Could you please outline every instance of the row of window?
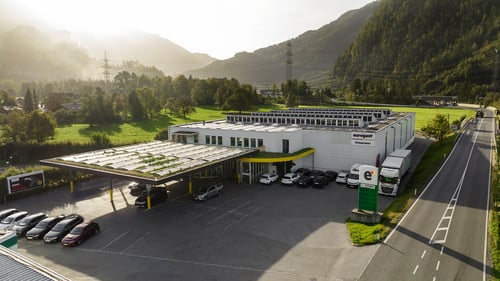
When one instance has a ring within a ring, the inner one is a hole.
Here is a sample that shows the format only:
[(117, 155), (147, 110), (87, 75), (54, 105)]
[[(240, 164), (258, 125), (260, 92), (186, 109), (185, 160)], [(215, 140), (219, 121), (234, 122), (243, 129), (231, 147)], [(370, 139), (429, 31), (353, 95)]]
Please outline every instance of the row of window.
[[(236, 137), (230, 137), (230, 146), (236, 147), (255, 148), (263, 146), (263, 139), (250, 138)], [(221, 136), (216, 136), (206, 135), (205, 138), (205, 144), (218, 145), (222, 146), (223, 144), (223, 137)]]
[(205, 142), (206, 144), (219, 145), (223, 145), (223, 137), (221, 136), (214, 136), (206, 135), (205, 138)]
[(250, 138), (236, 137), (230, 137), (230, 146), (241, 147), (246, 147), (255, 148), (263, 146), (263, 139)]
[(330, 126), (349, 127), (362, 127), (364, 124), (364, 122), (372, 122), (372, 116), (363, 116), (362, 121), (359, 119), (342, 119), (320, 118), (273, 118), (259, 117), (237, 116), (229, 116), (228, 114), (227, 119), (228, 122), (258, 123), (267, 124), (282, 124), (291, 125), (295, 124), (300, 125)]

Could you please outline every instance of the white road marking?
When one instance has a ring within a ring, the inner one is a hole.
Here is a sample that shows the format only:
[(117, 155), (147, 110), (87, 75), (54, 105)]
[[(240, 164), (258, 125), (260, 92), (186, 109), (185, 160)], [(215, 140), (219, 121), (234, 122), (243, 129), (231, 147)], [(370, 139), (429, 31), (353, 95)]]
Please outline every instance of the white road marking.
[(433, 281), (436, 281), (436, 277), (433, 277)]
[(225, 216), (229, 214), (234, 212), (234, 211), (247, 205), (253, 202), (251, 201), (247, 201), (247, 202), (228, 211), (216, 218), (208, 222), (208, 224), (211, 224), (215, 222)]
[(104, 246), (99, 249), (98, 251), (101, 251), (115, 242), (127, 234), (129, 232), (125, 232), (123, 233), (108, 243)]
[(415, 275), (419, 267), (419, 265), (416, 265), (415, 269), (413, 271), (413, 275)]
[(439, 270), (440, 262), (439, 260), (436, 265), (436, 271), (438, 271)]
[(421, 256), (421, 259), (423, 259), (426, 253), (426, 250), (424, 250)]
[(441, 247), (440, 255), (442, 255), (444, 251), (444, 246)]
[(201, 217), (214, 211), (225, 205), (226, 205), (236, 200), (236, 199), (233, 198), (233, 199), (227, 201), (222, 204), (218, 205), (215, 207), (210, 207), (211, 209), (209, 211), (203, 212), (197, 215), (198, 216), (191, 217), (191, 219), (195, 219)]
[[(449, 231), (454, 213), (457, 202), (459, 198), (464, 179), (469, 165), (473, 150), (477, 140), (478, 134), (476, 133), (474, 137), (472, 146), (468, 156), (466, 164), (463, 173), (462, 171), (462, 176), (449, 202), (449, 203), (436, 227), (436, 228), (428, 243), (431, 244), (441, 244), (446, 243), (446, 241)], [(438, 232), (445, 232), (442, 234), (443, 238), (438, 240), (434, 240)], [(447, 212), (452, 211), (449, 213)]]
[[(485, 223), (484, 240), (484, 244), (483, 267), (483, 281), (487, 281), (486, 270), (487, 265), (488, 235), (488, 228), (490, 203), (491, 183), (492, 165), (489, 165), (488, 188), (487, 202)], [(492, 141), (489, 143), (491, 144), (490, 151), (490, 157), (489, 161), (491, 164), (491, 159), (493, 159), (493, 149), (497, 147), (496, 140), (494, 134), (492, 134)], [(495, 132), (496, 126), (495, 127), (495, 122), (491, 122), (492, 126), (492, 131)]]
[(245, 215), (238, 221), (235, 221), (225, 226), (224, 229), (226, 229), (230, 227), (236, 223), (245, 219), (251, 215), (252, 215), (258, 211), (263, 208), (262, 206)]
[(125, 252), (132, 247), (141, 241), (145, 238), (151, 233), (149, 232), (147, 232), (147, 233), (139, 238), (135, 241), (130, 244), (129, 246), (124, 249), (125, 250), (120, 251), (120, 253), (124, 253)]

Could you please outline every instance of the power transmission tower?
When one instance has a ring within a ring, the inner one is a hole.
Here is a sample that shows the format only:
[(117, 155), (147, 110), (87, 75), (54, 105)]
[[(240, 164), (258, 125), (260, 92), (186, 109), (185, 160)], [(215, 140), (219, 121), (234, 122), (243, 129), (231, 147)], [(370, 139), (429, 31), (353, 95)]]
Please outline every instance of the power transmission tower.
[(111, 66), (109, 65), (109, 61), (110, 61), (107, 57), (107, 53), (105, 52), (103, 61), (104, 65), (102, 67), (104, 70), (102, 74), (104, 75), (105, 81), (106, 82), (110, 82), (110, 72)]
[(286, 54), (286, 81), (288, 81), (292, 80), (292, 46), (291, 41), (288, 41), (286, 47), (287, 47)]

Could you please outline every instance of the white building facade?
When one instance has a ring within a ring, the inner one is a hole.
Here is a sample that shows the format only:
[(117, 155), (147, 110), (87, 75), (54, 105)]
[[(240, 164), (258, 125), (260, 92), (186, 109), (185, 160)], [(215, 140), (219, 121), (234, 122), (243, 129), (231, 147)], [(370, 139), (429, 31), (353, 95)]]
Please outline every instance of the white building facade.
[(302, 167), (324, 170), (348, 170), (353, 163), (359, 163), (377, 166), (395, 149), (406, 148), (413, 143), (415, 128), (415, 112), (394, 112), (390, 109), (377, 109), (319, 108), (297, 109), (293, 108), (286, 110), (273, 110), (269, 112), (257, 112), (244, 114), (228, 113), (225, 120), (207, 121), (173, 126), (169, 127), (169, 139), (177, 142), (248, 148), (259, 148), (261, 155), (240, 160), (240, 171), (244, 183), (253, 183), (260, 173), (276, 171), (280, 174)]

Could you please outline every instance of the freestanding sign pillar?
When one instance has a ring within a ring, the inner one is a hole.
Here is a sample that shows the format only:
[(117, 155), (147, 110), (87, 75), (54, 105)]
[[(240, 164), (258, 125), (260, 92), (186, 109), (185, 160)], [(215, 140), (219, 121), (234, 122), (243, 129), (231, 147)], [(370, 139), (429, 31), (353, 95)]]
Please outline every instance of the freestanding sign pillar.
[(378, 204), (378, 168), (374, 166), (364, 165), (359, 167), (359, 177), (358, 200), (358, 204), (357, 208), (352, 211), (351, 219), (357, 221), (363, 222), (372, 223), (380, 222), (382, 214), (377, 212)]

